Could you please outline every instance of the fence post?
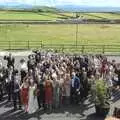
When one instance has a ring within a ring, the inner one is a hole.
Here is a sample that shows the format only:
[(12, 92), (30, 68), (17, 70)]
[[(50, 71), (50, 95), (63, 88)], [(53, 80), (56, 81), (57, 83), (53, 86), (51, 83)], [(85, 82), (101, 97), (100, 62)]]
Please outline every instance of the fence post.
[(41, 40), (41, 50), (43, 47), (43, 45)]
[(82, 55), (84, 52), (84, 45), (82, 45)]
[(102, 48), (102, 52), (104, 55), (105, 51), (105, 45), (103, 45)]
[(43, 50), (45, 45), (43, 44), (42, 44), (42, 48)]
[(9, 50), (11, 50), (11, 41), (9, 39)]
[(30, 47), (30, 41), (28, 39), (28, 43), (27, 41), (28, 45), (27, 47), (29, 51)]
[(64, 43), (62, 46), (62, 54), (64, 51)]

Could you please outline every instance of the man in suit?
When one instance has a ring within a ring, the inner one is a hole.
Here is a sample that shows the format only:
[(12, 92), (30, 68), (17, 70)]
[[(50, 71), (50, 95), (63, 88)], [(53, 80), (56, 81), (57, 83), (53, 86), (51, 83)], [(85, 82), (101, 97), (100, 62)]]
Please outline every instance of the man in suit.
[(4, 60), (7, 60), (7, 66), (9, 69), (12, 65), (13, 69), (14, 69), (15, 58), (13, 57), (11, 53), (9, 53), (9, 56), (4, 56)]
[(21, 104), (20, 91), (20, 87), (17, 73), (19, 72), (16, 70), (14, 70), (12, 78), (11, 87), (12, 97), (14, 106), (14, 110), (18, 109), (17, 108), (17, 99), (19, 103), (19, 108), (21, 108)]
[(78, 76), (77, 76), (75, 72), (72, 73), (72, 78), (71, 91), (71, 103), (78, 104), (80, 95), (80, 80)]

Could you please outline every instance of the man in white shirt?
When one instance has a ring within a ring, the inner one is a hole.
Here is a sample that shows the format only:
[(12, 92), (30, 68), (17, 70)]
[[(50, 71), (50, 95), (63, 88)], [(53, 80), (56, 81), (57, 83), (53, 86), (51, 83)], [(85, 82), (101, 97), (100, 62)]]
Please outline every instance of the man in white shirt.
[(28, 69), (27, 64), (24, 59), (21, 59), (20, 62), (21, 63), (20, 66), (21, 78), (21, 82), (22, 82), (24, 77), (26, 76)]

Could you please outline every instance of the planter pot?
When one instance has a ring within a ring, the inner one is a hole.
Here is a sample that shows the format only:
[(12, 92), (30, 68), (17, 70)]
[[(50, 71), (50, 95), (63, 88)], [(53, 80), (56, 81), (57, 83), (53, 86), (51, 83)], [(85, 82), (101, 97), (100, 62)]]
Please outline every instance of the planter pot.
[(96, 114), (99, 115), (99, 114), (101, 110), (100, 111), (100, 106), (99, 105), (95, 105)]
[(106, 116), (108, 114), (110, 107), (110, 106), (101, 107), (100, 105), (95, 105), (96, 113), (97, 115), (102, 116)]

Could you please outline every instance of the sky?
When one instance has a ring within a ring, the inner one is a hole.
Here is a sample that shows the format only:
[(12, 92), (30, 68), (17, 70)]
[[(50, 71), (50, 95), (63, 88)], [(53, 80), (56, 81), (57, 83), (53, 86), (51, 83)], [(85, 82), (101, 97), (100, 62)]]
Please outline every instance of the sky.
[(72, 5), (70, 4), (75, 5), (80, 5), (95, 6), (101, 6), (116, 7), (120, 7), (120, 0), (0, 0), (0, 3), (9, 3), (7, 2), (14, 3), (14, 2), (21, 3), (25, 3), (34, 5), (38, 4), (36, 5), (41, 5), (41, 6), (45, 5), (49, 6), (62, 5)]

